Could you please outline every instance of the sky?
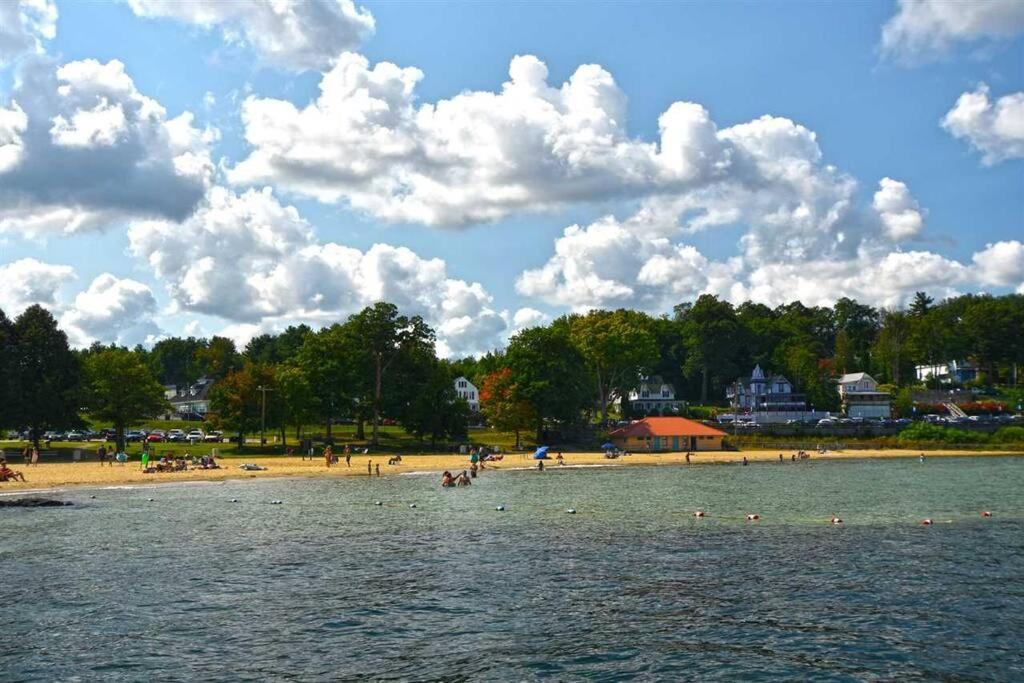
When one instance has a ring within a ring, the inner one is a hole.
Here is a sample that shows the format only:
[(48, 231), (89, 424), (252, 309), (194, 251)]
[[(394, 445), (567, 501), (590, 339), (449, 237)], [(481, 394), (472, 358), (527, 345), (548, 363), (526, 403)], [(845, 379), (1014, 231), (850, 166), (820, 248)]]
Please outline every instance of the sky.
[(437, 330), (439, 353), (456, 357), (500, 347), (515, 332), (570, 311), (625, 307), (661, 314), (706, 292), (738, 302), (828, 304), (845, 295), (881, 307), (901, 307), (921, 289), (938, 298), (966, 292), (1024, 292), (1024, 3), (1017, 0), (826, 3), (502, 3), (148, 0), (100, 3), (0, 0), (0, 309), (12, 317), (34, 302), (52, 309), (74, 345), (152, 343), (169, 335), (226, 335), (243, 344), (254, 335), (298, 323), (326, 326), (380, 299), (422, 316)]

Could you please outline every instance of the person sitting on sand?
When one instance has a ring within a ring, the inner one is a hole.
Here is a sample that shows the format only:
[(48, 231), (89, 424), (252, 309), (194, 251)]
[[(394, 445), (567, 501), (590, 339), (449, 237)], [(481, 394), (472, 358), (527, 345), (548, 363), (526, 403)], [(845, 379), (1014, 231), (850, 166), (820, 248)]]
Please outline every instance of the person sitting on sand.
[(24, 482), (26, 481), (24, 476), (21, 472), (17, 472), (9, 468), (6, 461), (0, 461), (0, 482), (13, 481), (19, 481)]

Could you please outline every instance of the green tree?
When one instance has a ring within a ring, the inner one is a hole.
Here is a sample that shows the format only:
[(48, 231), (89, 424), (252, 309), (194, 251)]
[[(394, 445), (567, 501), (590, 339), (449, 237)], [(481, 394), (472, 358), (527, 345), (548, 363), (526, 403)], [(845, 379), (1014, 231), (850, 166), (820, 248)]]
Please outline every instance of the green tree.
[(248, 361), (259, 364), (268, 365), (278, 364), (292, 361), (312, 331), (308, 325), (303, 324), (296, 326), (290, 326), (281, 333), (276, 335), (267, 333), (256, 336), (246, 345), (243, 354)]
[(2, 310), (0, 310), (0, 428), (16, 427), (14, 415), (15, 400), (16, 392), (13, 384), (14, 376), (15, 332), (14, 325)]
[[(296, 355), (295, 365), (301, 370), (313, 396), (311, 407), (319, 418), (325, 422), (328, 441), (332, 438), (332, 425), (335, 418), (352, 411), (356, 394), (356, 364), (359, 359), (359, 350), (354, 347), (354, 341), (341, 325), (336, 324), (308, 336)], [(356, 438), (363, 438), (361, 432)]]
[(570, 327), (570, 338), (583, 357), (590, 372), (603, 425), (608, 422), (608, 403), (637, 385), (641, 375), (658, 361), (658, 351), (655, 338), (651, 331), (651, 321), (645, 314), (620, 309), (615, 311), (593, 311), (574, 320)]
[(93, 418), (110, 421), (116, 432), (116, 444), (119, 451), (124, 448), (124, 434), (127, 427), (156, 416), (169, 408), (162, 385), (158, 382), (151, 369), (136, 353), (120, 348), (109, 348), (88, 355), (84, 362), (86, 382), (86, 399), (88, 410)]
[(81, 426), (82, 422), (79, 412), (82, 406), (82, 372), (78, 360), (69, 347), (65, 333), (59, 329), (53, 316), (41, 306), (33, 305), (26, 309), (16, 320), (13, 327), (14, 341), (10, 362), (13, 367), (11, 384), (15, 390), (17, 399), (14, 403), (13, 420), (19, 428), (28, 428), (33, 442), (38, 448), (40, 435), (46, 430)]
[(682, 320), (682, 332), (687, 351), (686, 365), (683, 370), (690, 376), (699, 375), (701, 380), (700, 403), (707, 403), (709, 383), (712, 378), (726, 380), (735, 376), (738, 370), (735, 360), (742, 343), (741, 329), (732, 305), (712, 295), (706, 294), (700, 296), (694, 304), (685, 314)]
[(317, 396), (313, 390), (309, 377), (303, 369), (297, 365), (284, 364), (275, 367), (275, 376), (276, 390), (275, 401), (281, 405), (283, 414), (281, 424), (282, 428), (289, 426), (295, 428), (295, 435), (297, 440), (302, 438), (302, 428), (320, 417), (322, 413)]
[(375, 446), (379, 444), (379, 431), (385, 400), (385, 388), (398, 389), (396, 385), (389, 383), (391, 371), (401, 359), (420, 353), (433, 354), (434, 332), (419, 316), (402, 316), (395, 305), (384, 302), (379, 302), (351, 316), (344, 326), (346, 334), (351, 338), (354, 357), (355, 384), (361, 398), (361, 404), (370, 406), (372, 413), (372, 434), (370, 443)]
[(931, 308), (931, 306), (934, 302), (934, 299), (926, 294), (925, 292), (919, 291), (915, 293), (914, 299), (910, 306), (910, 314), (916, 317), (924, 316)]
[(158, 341), (148, 355), (148, 361), (157, 379), (163, 384), (186, 385), (195, 382), (199, 377), (201, 373), (196, 361), (196, 352), (202, 348), (203, 343), (193, 337), (184, 338), (172, 337)]
[(197, 350), (195, 359), (196, 363), (204, 375), (213, 379), (219, 379), (225, 376), (230, 372), (241, 367), (242, 359), (233, 341), (225, 337), (213, 336), (206, 345)]
[(548, 419), (563, 422), (570, 422), (578, 418), (581, 410), (588, 406), (590, 393), (585, 362), (582, 356), (564, 332), (554, 327), (548, 328), (537, 327), (525, 330), (516, 335), (510, 341), (505, 355), (518, 396), (529, 403), (536, 414), (537, 442), (543, 442), (544, 420)]
[(849, 334), (845, 329), (839, 331), (836, 335), (834, 358), (834, 365), (840, 374), (845, 374), (851, 371), (854, 366), (854, 356), (853, 349)]
[(411, 389), (407, 400), (399, 413), (399, 422), (406, 431), (422, 442), (428, 436), (432, 448), (436, 448), (438, 440), (464, 438), (468, 430), (469, 407), (466, 400), (458, 396), (454, 384), (456, 376), (451, 366), (430, 355), (417, 359), (414, 377), (407, 374)]
[(911, 318), (905, 311), (887, 310), (882, 312), (882, 325), (875, 342), (873, 355), (877, 360), (879, 367), (884, 371), (883, 376), (897, 386), (901, 385), (902, 370), (908, 363), (911, 333)]
[(870, 367), (870, 351), (879, 327), (879, 312), (870, 306), (861, 304), (847, 297), (838, 299), (833, 308), (836, 331), (845, 330), (848, 336), (852, 350), (853, 363), (856, 367), (865, 369)]
[(258, 432), (263, 424), (270, 428), (280, 424), (280, 403), (273, 400), (273, 394), (268, 393), (266, 404), (267, 410), (264, 423), (262, 386), (276, 392), (275, 373), (272, 367), (247, 363), (239, 370), (231, 371), (211, 387), (209, 396), (211, 410), (224, 427), (236, 432), (240, 449), (244, 448), (246, 434)]

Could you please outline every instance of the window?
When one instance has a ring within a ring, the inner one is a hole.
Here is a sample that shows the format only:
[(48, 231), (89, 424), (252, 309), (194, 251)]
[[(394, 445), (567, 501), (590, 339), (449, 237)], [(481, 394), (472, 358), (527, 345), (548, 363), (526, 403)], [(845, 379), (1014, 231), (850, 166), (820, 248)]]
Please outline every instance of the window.
[(647, 398), (649, 397), (649, 393), (647, 389), (645, 389), (641, 391), (641, 398)]
[(662, 391), (662, 397), (665, 398), (669, 398), (670, 396), (670, 392), (668, 388), (663, 388)]

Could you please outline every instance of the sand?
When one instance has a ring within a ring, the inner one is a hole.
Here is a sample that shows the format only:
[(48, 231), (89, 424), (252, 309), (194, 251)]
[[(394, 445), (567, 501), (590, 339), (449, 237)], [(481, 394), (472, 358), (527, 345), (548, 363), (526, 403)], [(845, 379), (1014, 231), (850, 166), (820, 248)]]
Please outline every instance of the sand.
[[(343, 460), (337, 465), (327, 469), (322, 458), (304, 459), (297, 457), (233, 457), (220, 459), (221, 469), (152, 474), (143, 474), (137, 461), (123, 465), (101, 465), (95, 462), (61, 463), (43, 463), (27, 467), (15, 461), (10, 467), (25, 474), (27, 482), (0, 482), (0, 492), (59, 489), (78, 486), (148, 485), (193, 481), (243, 480), (276, 477), (314, 477), (367, 476), (367, 463), (380, 464), (381, 476), (393, 476), (401, 473), (450, 470), (456, 473), (469, 467), (468, 455), (404, 455), (400, 465), (387, 465), (389, 454), (371, 456), (353, 456), (350, 467), (346, 467)], [(601, 453), (564, 453), (565, 466), (686, 466), (685, 453), (650, 454), (637, 454), (609, 460)], [(743, 451), (702, 452), (691, 455), (691, 465), (737, 463), (745, 457), (751, 462), (777, 462), (779, 453), (789, 462), (794, 451), (764, 450)], [(915, 450), (845, 450), (811, 455), (814, 460), (831, 460), (855, 458), (917, 458), (923, 452)], [(496, 463), (486, 463), (486, 470), (505, 470), (537, 467), (530, 454), (513, 454)], [(924, 451), (925, 457), (1024, 455), (1020, 452), (996, 451), (949, 451)], [(256, 472), (244, 471), (238, 467), (242, 462), (255, 463), (268, 469)], [(545, 468), (558, 468), (557, 460), (545, 461)]]

